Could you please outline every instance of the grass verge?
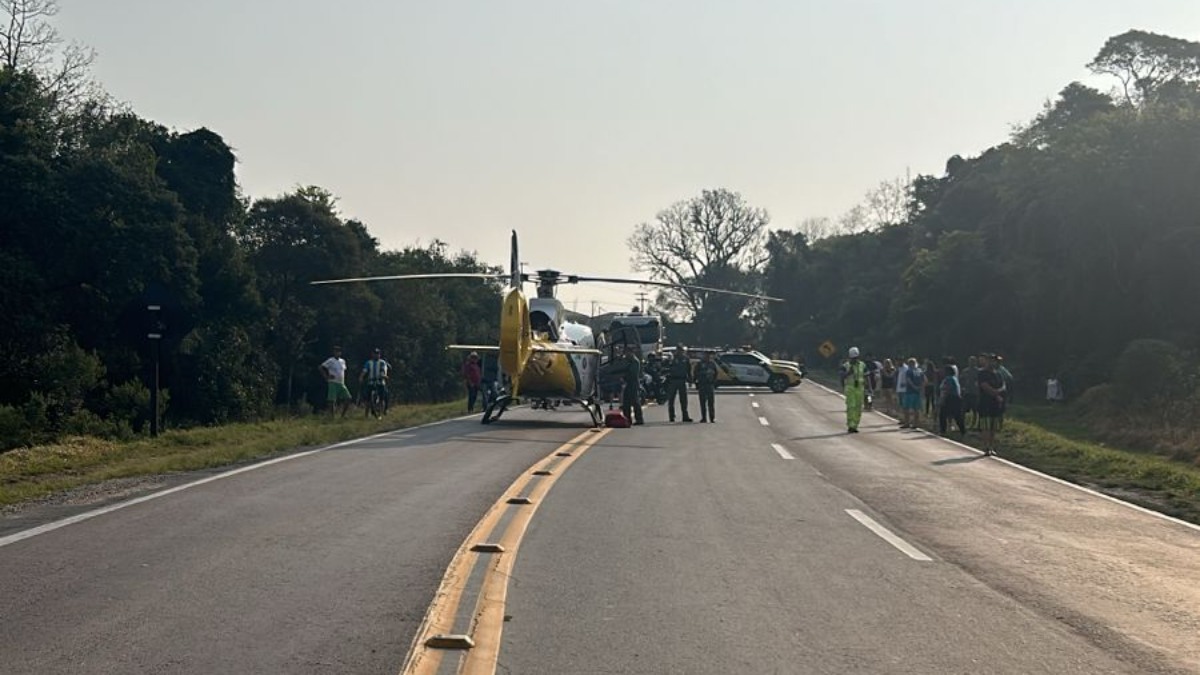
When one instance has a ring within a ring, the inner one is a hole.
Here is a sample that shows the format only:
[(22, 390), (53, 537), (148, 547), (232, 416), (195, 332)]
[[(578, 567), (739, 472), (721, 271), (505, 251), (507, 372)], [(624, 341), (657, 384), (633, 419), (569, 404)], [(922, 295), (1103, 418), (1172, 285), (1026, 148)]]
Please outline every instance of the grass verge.
[[(1050, 475), (1189, 522), (1200, 524), (1200, 467), (1145, 451), (1110, 446), (1098, 441), (1090, 430), (1062, 409), (1044, 405), (1013, 406), (998, 439), (999, 454), (1003, 458)], [(811, 372), (810, 378), (835, 390), (841, 389), (835, 373)], [(950, 437), (974, 448), (979, 442), (978, 434), (969, 434), (962, 440), (955, 434)], [(921, 426), (936, 433), (936, 423), (922, 417)]]
[(226, 466), (279, 455), (299, 448), (324, 445), (377, 433), (416, 426), (465, 414), (465, 400), (450, 403), (395, 406), (384, 419), (364, 419), (361, 410), (352, 409), (348, 417), (332, 419), (322, 416), (282, 419), (256, 423), (243, 423), (165, 432), (156, 438), (141, 438), (130, 441), (112, 441), (88, 437), (71, 437), (54, 444), (14, 450), (0, 455), (0, 506), (20, 503), (61, 491), (114, 479), (182, 472)]

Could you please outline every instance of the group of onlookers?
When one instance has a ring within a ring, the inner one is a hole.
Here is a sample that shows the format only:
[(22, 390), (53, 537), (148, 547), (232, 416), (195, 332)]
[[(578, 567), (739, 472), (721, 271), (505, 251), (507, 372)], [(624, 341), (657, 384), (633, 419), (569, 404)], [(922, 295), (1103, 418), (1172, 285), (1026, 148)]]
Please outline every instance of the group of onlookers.
[[(964, 437), (970, 428), (981, 433), (985, 452), (995, 455), (995, 435), (1001, 428), (1006, 407), (1012, 400), (1014, 379), (1000, 355), (987, 353), (969, 356), (961, 369), (955, 357), (945, 357), (939, 362), (931, 358), (920, 360), (915, 357), (877, 360), (869, 353), (860, 363), (857, 349), (850, 351), (850, 360), (843, 365), (842, 376), (848, 402), (848, 431), (857, 432), (858, 417), (851, 408), (870, 409), (879, 400), (887, 411), (897, 415), (902, 429), (917, 428), (923, 415), (931, 422), (936, 419), (941, 434), (946, 435), (953, 424)], [(853, 386), (859, 375), (862, 379), (861, 388)], [(852, 400), (861, 392), (861, 403)]]

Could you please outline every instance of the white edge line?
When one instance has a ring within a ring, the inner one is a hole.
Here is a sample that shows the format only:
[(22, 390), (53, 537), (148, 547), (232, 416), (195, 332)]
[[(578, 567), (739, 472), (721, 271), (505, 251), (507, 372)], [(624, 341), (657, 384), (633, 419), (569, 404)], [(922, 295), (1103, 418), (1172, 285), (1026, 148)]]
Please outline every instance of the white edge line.
[(851, 509), (845, 509), (846, 513), (897, 549), (904, 553), (912, 559), (923, 562), (933, 562), (931, 558), (859, 510)]
[(349, 440), (310, 450), (266, 460), (150, 494), (82, 513), (25, 530), (0, 538), (0, 548), (5, 546), (122, 509), (215, 481), (279, 463), (304, 457), (337, 448), (369, 441), (385, 436), (431, 427), (450, 422), (476, 417), (476, 414), (454, 418), (450, 418), (413, 427), (407, 427), (356, 439)]
[(782, 459), (787, 460), (794, 460), (795, 458), (792, 454), (779, 444), (772, 444), (771, 446), (775, 451)]
[(758, 417), (759, 423), (763, 426), (770, 426), (769, 421), (764, 417), (759, 416), (761, 417)]
[[(1039, 471), (1012, 461), (993, 456), (993, 460), (1027, 473), (1096, 497), (1141, 513), (1179, 525), (1195, 531), (1200, 532), (1200, 526), (1183, 520), (1094, 490)], [(942, 437), (922, 429), (917, 429), (927, 436), (980, 455), (985, 454), (978, 449), (951, 439)], [(838, 392), (816, 382), (810, 381), (816, 386), (832, 394), (844, 398), (844, 394)], [(896, 422), (896, 419), (881, 412), (875, 413)]]

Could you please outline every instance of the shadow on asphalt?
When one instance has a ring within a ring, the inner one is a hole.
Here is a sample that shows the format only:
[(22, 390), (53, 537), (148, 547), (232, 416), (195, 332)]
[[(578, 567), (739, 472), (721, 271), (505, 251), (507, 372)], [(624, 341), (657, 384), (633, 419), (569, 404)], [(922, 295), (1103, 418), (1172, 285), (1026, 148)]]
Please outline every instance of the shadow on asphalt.
[(842, 437), (846, 437), (852, 435), (844, 431), (839, 432), (809, 436), (793, 437), (787, 440), (794, 441), (804, 441), (819, 440)]
[(974, 462), (985, 458), (986, 456), (982, 454), (977, 455), (962, 456), (944, 459), (931, 462), (931, 464), (940, 466), (947, 465), (961, 464)]

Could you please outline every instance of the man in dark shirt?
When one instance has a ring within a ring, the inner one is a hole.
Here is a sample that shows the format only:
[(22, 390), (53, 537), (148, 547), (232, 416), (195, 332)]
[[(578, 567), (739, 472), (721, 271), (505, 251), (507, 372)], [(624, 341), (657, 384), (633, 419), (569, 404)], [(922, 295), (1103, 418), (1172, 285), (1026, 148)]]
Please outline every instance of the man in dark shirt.
[(1006, 387), (1002, 376), (996, 369), (995, 355), (985, 353), (980, 360), (980, 370), (977, 376), (978, 390), (979, 388), (978, 415), (981, 420), (984, 450), (987, 455), (996, 455), (995, 437), (1002, 425), (1004, 410), (1006, 402)]
[(702, 355), (701, 361), (696, 365), (694, 376), (698, 391), (701, 416), (701, 422), (715, 423), (715, 388), (718, 372), (718, 367), (711, 352), (706, 351)]
[(688, 410), (688, 403), (687, 386), (693, 381), (693, 377), (690, 359), (687, 348), (680, 343), (676, 348), (670, 365), (667, 371), (667, 396), (669, 421), (675, 422), (675, 400), (677, 395), (679, 402), (679, 407), (683, 422), (692, 422)]
[(623, 354), (624, 367), (621, 409), (625, 416), (635, 425), (642, 425), (644, 422), (640, 391), (642, 376), (641, 362), (632, 350), (626, 349)]

